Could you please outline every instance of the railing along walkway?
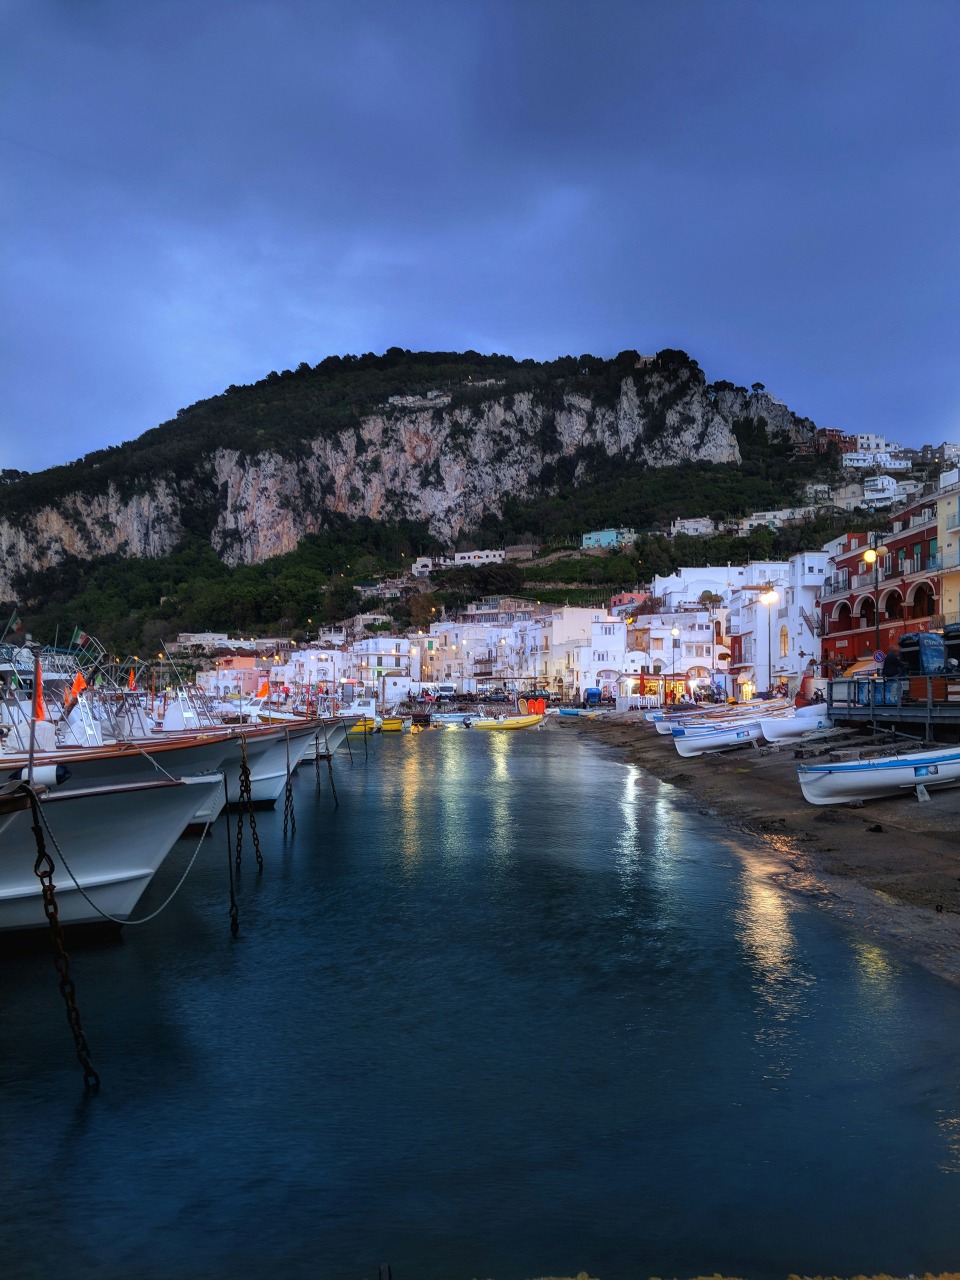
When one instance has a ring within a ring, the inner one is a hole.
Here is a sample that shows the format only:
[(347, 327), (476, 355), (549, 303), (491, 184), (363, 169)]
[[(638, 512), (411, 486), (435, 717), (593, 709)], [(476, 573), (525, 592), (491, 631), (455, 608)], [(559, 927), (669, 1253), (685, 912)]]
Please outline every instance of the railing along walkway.
[(891, 679), (873, 677), (838, 679), (830, 681), (827, 692), (827, 704), (830, 718), (838, 722), (871, 723), (888, 725), (907, 724), (924, 726), (926, 739), (933, 740), (935, 728), (960, 731), (960, 672), (948, 675), (914, 676)]

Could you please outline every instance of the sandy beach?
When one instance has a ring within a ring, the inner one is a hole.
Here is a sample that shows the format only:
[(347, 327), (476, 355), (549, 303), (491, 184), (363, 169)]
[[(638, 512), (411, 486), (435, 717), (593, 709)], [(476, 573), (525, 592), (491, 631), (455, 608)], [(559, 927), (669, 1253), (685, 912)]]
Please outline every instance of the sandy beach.
[(756, 747), (686, 759), (679, 757), (670, 738), (659, 734), (634, 710), (579, 721), (558, 731), (583, 733), (614, 747), (629, 760), (678, 789), (684, 803), (696, 810), (718, 816), (733, 830), (759, 839), (769, 857), (772, 879), (788, 890), (799, 893), (872, 935), (884, 939), (906, 957), (960, 986), (960, 787), (932, 793), (929, 802), (921, 803), (913, 796), (878, 799), (860, 805), (814, 806), (804, 801), (796, 776), (797, 744)]

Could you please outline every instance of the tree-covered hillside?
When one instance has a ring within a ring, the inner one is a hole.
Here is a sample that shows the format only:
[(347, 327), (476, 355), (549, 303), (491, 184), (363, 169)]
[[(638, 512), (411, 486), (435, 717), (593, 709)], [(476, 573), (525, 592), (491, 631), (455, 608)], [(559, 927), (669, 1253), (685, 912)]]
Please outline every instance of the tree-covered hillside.
[[(788, 432), (771, 428), (746, 390), (721, 382), (708, 389), (698, 364), (683, 352), (663, 351), (651, 359), (628, 350), (611, 361), (588, 355), (541, 362), (474, 353), (414, 353), (393, 347), (383, 355), (338, 356), (270, 375), (251, 386), (235, 387), (181, 411), (175, 419), (131, 441), (36, 475), (0, 475), (0, 514), (15, 526), (23, 514), (77, 492), (145, 492), (160, 473), (189, 479), (181, 542), (169, 556), (148, 560), (111, 555), (89, 560), (67, 556), (49, 568), (20, 571), (13, 579), (14, 596), (5, 605), (22, 613), (40, 638), (51, 640), (58, 626), (98, 632), (117, 647), (149, 647), (181, 630), (302, 631), (348, 616), (363, 603), (353, 584), (380, 573), (400, 574), (417, 555), (445, 551), (423, 521), (351, 519), (328, 511), (321, 532), (305, 537), (295, 552), (231, 569), (217, 557), (207, 538), (218, 495), (203, 491), (201, 460), (222, 445), (253, 455), (269, 449), (293, 459), (316, 438), (335, 435), (375, 409), (390, 416), (389, 398), (439, 392), (454, 405), (494, 399), (508, 405), (518, 392), (531, 393), (543, 409), (544, 432), (569, 397), (584, 397), (594, 406), (616, 407), (625, 377), (658, 389), (650, 431), (664, 430), (672, 398), (683, 384), (696, 383), (708, 397), (724, 396), (750, 408), (732, 421), (742, 464), (697, 462), (674, 466), (648, 466), (588, 444), (544, 467), (530, 498), (506, 497), (501, 518), (486, 514), (476, 528), (463, 528), (458, 547), (503, 546), (529, 535), (542, 543), (578, 545), (583, 531), (627, 525), (642, 535), (636, 555), (571, 576), (570, 589), (627, 586), (684, 563), (745, 560), (818, 545), (835, 530), (828, 522), (749, 539), (667, 539), (660, 536), (674, 517), (703, 515), (730, 519), (758, 510), (803, 504), (806, 482), (838, 478), (839, 456), (796, 452)], [(439, 605), (457, 600), (469, 584), (452, 579), (438, 589)], [(522, 587), (524, 576), (511, 573), (490, 587)], [(400, 621), (410, 618), (410, 600), (393, 607)], [(534, 565), (524, 575), (536, 582)]]

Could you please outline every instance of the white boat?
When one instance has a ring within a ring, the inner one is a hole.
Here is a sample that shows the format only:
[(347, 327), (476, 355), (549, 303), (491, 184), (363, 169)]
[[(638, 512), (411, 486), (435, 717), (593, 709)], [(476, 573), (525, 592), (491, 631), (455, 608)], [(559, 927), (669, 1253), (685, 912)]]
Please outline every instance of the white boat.
[(330, 756), (346, 741), (346, 736), (359, 721), (360, 717), (354, 716), (322, 716), (320, 722), (320, 726), (314, 739), (308, 746), (302, 758), (302, 762), (309, 762), (315, 760), (318, 754), (323, 758)]
[(692, 727), (708, 727), (745, 719), (756, 719), (762, 715), (766, 716), (788, 714), (793, 710), (792, 705), (785, 700), (774, 701), (769, 700), (748, 703), (715, 705), (705, 709), (673, 714), (652, 722), (656, 731), (660, 734), (669, 736), (675, 726)]
[(691, 731), (683, 727), (675, 727), (673, 731), (673, 741), (678, 753), (684, 757), (691, 757), (733, 749), (750, 745), (762, 738), (759, 723), (755, 720), (738, 722), (709, 730)]
[(828, 716), (824, 706), (799, 708), (796, 715), (763, 717), (758, 721), (763, 736), (768, 742), (773, 743), (798, 739), (815, 732), (822, 732), (833, 727), (833, 723)]
[(740, 703), (723, 702), (719, 703), (706, 703), (654, 708), (644, 712), (644, 718), (647, 722), (658, 724), (665, 722), (686, 722), (696, 720), (720, 718), (730, 715), (768, 713), (784, 709), (792, 709), (793, 705), (787, 698), (774, 698), (772, 699), (755, 699)]
[[(63, 924), (105, 923), (100, 911), (117, 921), (128, 920), (152, 878), (195, 813), (222, 782), (216, 774), (172, 780), (148, 780), (70, 790), (37, 788), (46, 849), (54, 863), (54, 880), (59, 917)], [(33, 870), (37, 853), (29, 795), (24, 788), (10, 787), (0, 797), (0, 930), (29, 929), (46, 925), (39, 882)]]
[(903, 752), (859, 761), (798, 765), (798, 778), (805, 800), (814, 805), (839, 804), (914, 791), (920, 801), (928, 799), (928, 791), (933, 788), (944, 788), (960, 784), (960, 747), (941, 747), (935, 750)]
[[(288, 775), (297, 767), (314, 741), (319, 727), (317, 722), (307, 721), (298, 726), (262, 726), (268, 736), (261, 738), (258, 733), (247, 746), (247, 759), (250, 775), (251, 801), (257, 807), (272, 807), (283, 792)], [(234, 755), (227, 760), (227, 799), (229, 804), (238, 804), (240, 800), (240, 770), (236, 767), (243, 754), (238, 745)]]

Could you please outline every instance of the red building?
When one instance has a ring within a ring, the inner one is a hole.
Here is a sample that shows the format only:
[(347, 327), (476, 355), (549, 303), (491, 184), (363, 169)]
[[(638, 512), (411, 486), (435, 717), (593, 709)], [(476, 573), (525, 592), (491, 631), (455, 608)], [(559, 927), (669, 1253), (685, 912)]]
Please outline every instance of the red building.
[[(941, 562), (937, 539), (937, 499), (930, 496), (920, 499), (893, 517), (891, 533), (882, 535), (848, 534), (833, 561), (820, 593), (821, 655), (824, 675), (835, 675), (858, 659), (872, 655), (876, 649), (886, 651), (903, 633), (939, 629), (941, 622)], [(881, 552), (874, 564), (864, 553), (879, 545)]]
[(843, 454), (857, 451), (857, 437), (846, 434), (837, 428), (818, 428), (815, 436), (816, 449), (818, 453), (824, 453), (830, 443), (835, 443)]

